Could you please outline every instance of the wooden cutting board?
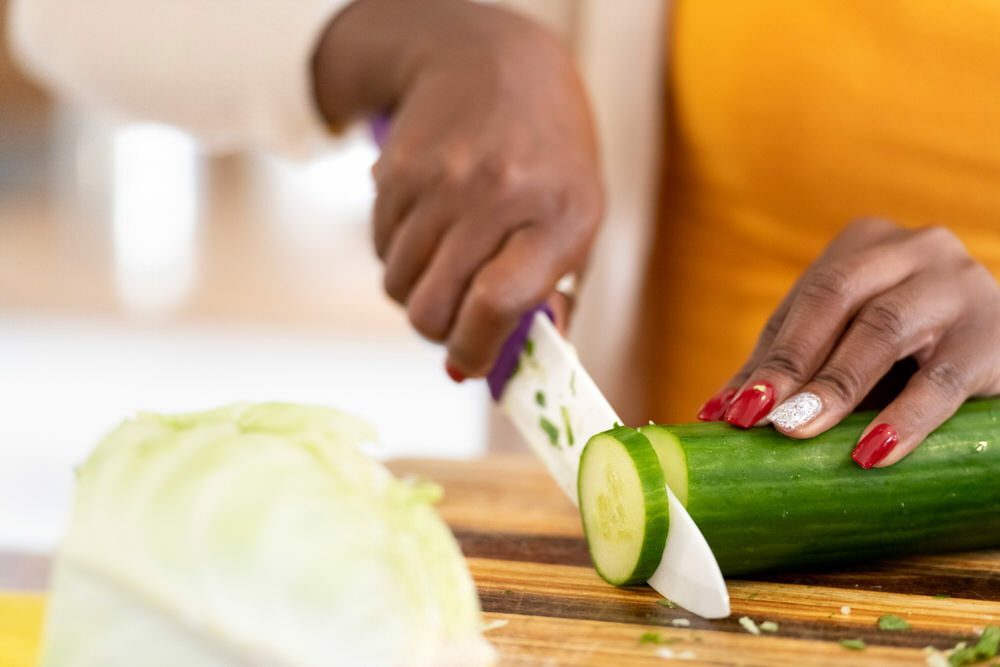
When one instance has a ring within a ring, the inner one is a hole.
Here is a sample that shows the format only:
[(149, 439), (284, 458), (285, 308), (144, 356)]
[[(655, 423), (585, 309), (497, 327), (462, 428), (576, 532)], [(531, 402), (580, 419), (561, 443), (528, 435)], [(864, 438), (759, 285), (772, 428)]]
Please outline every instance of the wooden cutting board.
[[(414, 474), (443, 484), (446, 496), (438, 508), (460, 542), (479, 590), (486, 621), (507, 621), (486, 634), (499, 651), (502, 665), (657, 665), (670, 656), (692, 665), (924, 665), (923, 647), (952, 648), (958, 641), (969, 641), (988, 623), (1000, 624), (1000, 552), (898, 559), (832, 572), (774, 575), (728, 582), (733, 614), (729, 619), (710, 621), (656, 603), (660, 596), (647, 587), (617, 590), (600, 580), (591, 567), (578, 515), (535, 459), (519, 456), (467, 461), (399, 460), (390, 465), (398, 475)], [(0, 556), (0, 588), (13, 586), (23, 590), (44, 586), (44, 570), (35, 559), (20, 559)], [(756, 636), (747, 633), (737, 621), (741, 617), (778, 623), (778, 631)], [(908, 631), (881, 631), (876, 622), (882, 614), (897, 614), (913, 627)], [(838, 640), (862, 638), (869, 646), (861, 652), (844, 649)], [(646, 632), (658, 635), (661, 643), (640, 642)], [(0, 598), (0, 624), (5, 608)]]

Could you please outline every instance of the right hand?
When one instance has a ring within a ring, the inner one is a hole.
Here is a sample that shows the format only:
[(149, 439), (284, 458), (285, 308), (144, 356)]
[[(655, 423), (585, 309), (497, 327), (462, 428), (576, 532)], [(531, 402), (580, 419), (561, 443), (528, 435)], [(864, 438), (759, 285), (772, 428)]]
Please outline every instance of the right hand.
[(524, 312), (551, 296), (556, 282), (564, 275), (582, 271), (604, 209), (597, 145), (585, 95), (567, 50), (545, 30), (508, 12), (463, 0), (429, 0), (418, 4), (405, 0), (361, 0), (342, 17), (361, 32), (365, 10), (383, 26), (379, 33), (409, 54), (397, 95), (383, 95), (393, 112), (392, 129), (373, 172), (377, 189), (374, 217), (375, 250), (384, 263), (386, 293), (405, 307), (412, 325), (427, 338), (447, 344), (449, 366), (470, 378), (488, 374), (502, 345)]

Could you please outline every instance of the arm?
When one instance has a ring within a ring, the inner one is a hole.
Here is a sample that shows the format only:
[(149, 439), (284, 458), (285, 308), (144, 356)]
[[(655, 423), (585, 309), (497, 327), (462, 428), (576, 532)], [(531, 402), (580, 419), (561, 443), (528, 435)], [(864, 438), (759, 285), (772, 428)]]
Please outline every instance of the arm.
[(358, 0), (330, 22), (329, 18), (342, 0), (276, 2), (269, 0), (87, 0), (15, 0), (15, 36), (24, 59), (55, 87), (145, 117), (180, 125), (221, 146), (259, 145), (301, 151), (324, 124), (339, 125), (366, 113), (391, 109), (394, 125), (374, 170), (377, 192), (373, 216), (376, 251), (385, 264), (385, 291), (405, 308), (413, 326), (427, 338), (446, 344), (453, 377), (486, 375), (522, 314), (553, 295), (560, 277), (582, 271), (604, 210), (597, 142), (585, 94), (567, 48), (542, 28), (519, 16), (488, 5), (456, 0)]
[(314, 102), (309, 61), (327, 21), (349, 0), (311, 0), (303, 2), (272, 2), (268, 0), (160, 0), (14, 0), (11, 9), (11, 43), (24, 66), (59, 93), (133, 117), (179, 125), (217, 149), (263, 147), (294, 155), (305, 154), (325, 134), (325, 124)]

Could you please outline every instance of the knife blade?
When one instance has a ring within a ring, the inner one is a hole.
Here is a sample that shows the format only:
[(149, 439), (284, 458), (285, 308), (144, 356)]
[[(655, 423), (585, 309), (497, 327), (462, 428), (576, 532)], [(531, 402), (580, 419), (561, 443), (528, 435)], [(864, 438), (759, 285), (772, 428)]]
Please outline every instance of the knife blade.
[[(526, 314), (505, 345), (488, 381), (494, 399), (572, 502), (578, 504), (577, 477), (581, 452), (589, 437), (611, 428), (621, 420), (581, 363), (572, 345), (564, 339), (552, 323), (552, 312), (544, 305)], [(721, 618), (730, 615), (728, 591), (714, 555), (700, 530), (668, 486), (670, 525), (662, 560), (648, 582), (658, 592), (685, 609), (706, 618)]]

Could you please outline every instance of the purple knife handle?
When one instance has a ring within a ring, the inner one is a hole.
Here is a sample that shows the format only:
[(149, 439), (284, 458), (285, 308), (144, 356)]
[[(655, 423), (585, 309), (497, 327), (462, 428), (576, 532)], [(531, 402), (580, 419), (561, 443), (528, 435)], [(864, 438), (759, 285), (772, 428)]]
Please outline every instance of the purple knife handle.
[(379, 149), (383, 147), (388, 137), (391, 126), (391, 117), (387, 114), (379, 114), (372, 117), (370, 121), (370, 125), (372, 137)]
[(499, 401), (507, 383), (513, 375), (536, 313), (543, 312), (554, 322), (554, 313), (548, 304), (542, 303), (523, 315), (517, 327), (504, 343), (494, 367), (487, 376), (487, 382), (493, 401)]
[[(554, 322), (554, 313), (548, 304), (543, 303), (523, 315), (516, 329), (505, 342), (493, 368), (487, 376), (487, 383), (492, 397), (495, 401), (499, 401), (506, 385), (516, 369), (519, 357), (527, 339), (528, 334), (536, 313), (543, 312)], [(387, 114), (378, 114), (370, 119), (370, 126), (373, 139), (380, 149), (384, 146), (391, 128), (391, 117)]]

